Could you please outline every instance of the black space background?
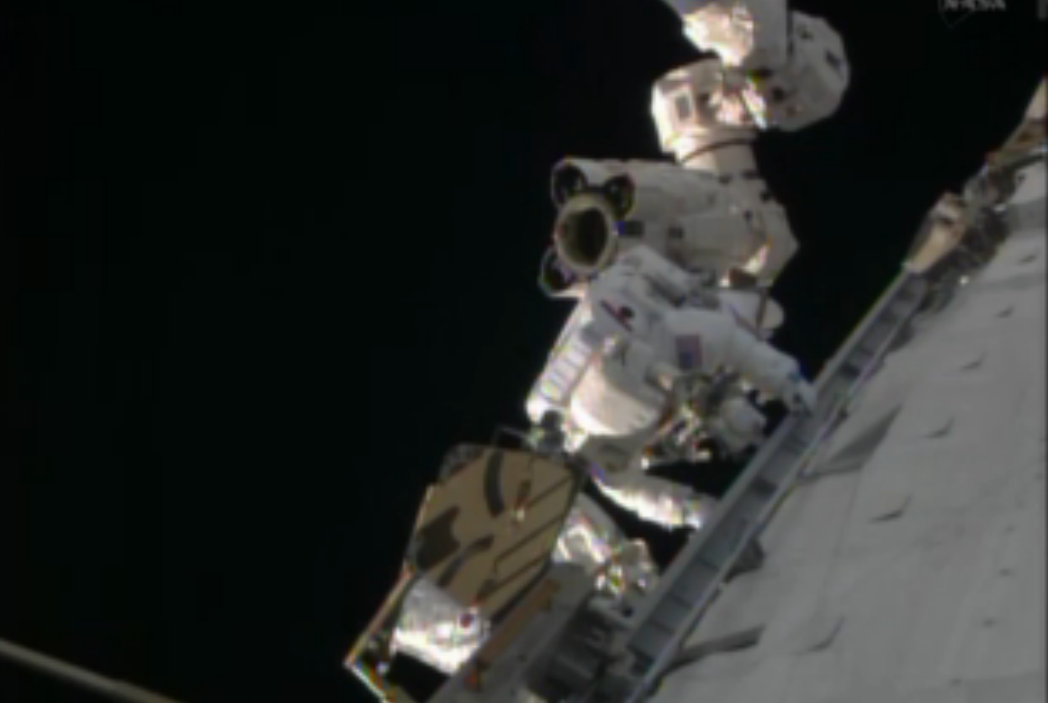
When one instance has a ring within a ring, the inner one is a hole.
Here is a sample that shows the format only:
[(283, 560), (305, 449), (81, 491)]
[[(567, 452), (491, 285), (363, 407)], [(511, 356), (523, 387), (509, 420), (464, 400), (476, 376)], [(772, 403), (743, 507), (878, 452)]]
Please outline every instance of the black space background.
[[(419, 499), (446, 449), (457, 441), (485, 441), (497, 424), (523, 425), (523, 398), (570, 308), (543, 300), (534, 281), (553, 218), (546, 187), (549, 167), (565, 154), (605, 158), (659, 158), (649, 107), (651, 84), (664, 72), (696, 58), (673, 15), (655, 0), (539, 0), (527, 3), (358, 3), (320, 7), (302, 4), (24, 3), (4, 10), (0, 29), (0, 164), (3, 424), (0, 433), (0, 635), (194, 703), (364, 701), (364, 690), (340, 668), (341, 659), (394, 580)], [(958, 186), (1013, 128), (1044, 66), (1034, 3), (1009, 0), (1005, 13), (976, 15), (948, 29), (932, 0), (880, 3), (808, 0), (797, 8), (829, 18), (845, 38), (854, 78), (843, 108), (833, 119), (799, 134), (765, 136), (757, 152), (768, 182), (788, 210), (802, 249), (778, 286), (789, 320), (778, 341), (814, 374), (896, 272), (922, 215), (942, 190)], [(0, 665), (0, 702), (95, 700)], [(716, 493), (731, 477), (723, 466), (689, 480)], [(678, 542), (644, 529), (664, 557)]]

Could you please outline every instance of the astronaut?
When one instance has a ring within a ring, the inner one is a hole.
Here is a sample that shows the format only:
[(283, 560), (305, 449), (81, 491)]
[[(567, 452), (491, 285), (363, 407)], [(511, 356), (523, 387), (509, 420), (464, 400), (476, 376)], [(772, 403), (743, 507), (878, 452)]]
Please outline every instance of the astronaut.
[[(815, 393), (800, 375), (796, 362), (766, 343), (767, 331), (782, 323), (781, 311), (765, 293), (798, 249), (782, 207), (775, 202), (756, 169), (751, 144), (762, 129), (798, 130), (834, 113), (847, 86), (849, 70), (839, 36), (824, 22), (787, 9), (785, 0), (665, 0), (683, 18), (686, 33), (699, 48), (717, 55), (666, 74), (655, 86), (651, 108), (663, 151), (673, 155), (678, 164), (567, 159), (554, 169), (551, 191), (558, 210), (554, 242), (542, 266), (542, 284), (550, 295), (580, 300), (528, 402), (528, 413), (536, 427), (549, 429), (550, 417), (562, 428), (567, 450), (591, 463), (597, 484), (606, 495), (645, 518), (668, 527), (702, 527), (715, 503), (684, 486), (646, 474), (645, 448), (669, 420), (696, 412), (730, 448), (738, 449), (756, 442), (763, 430), (763, 417), (738, 393), (722, 399), (714, 419), (701, 411), (718, 379), (733, 372), (768, 396), (781, 398), (791, 410), (811, 410)], [(610, 599), (650, 587), (658, 573), (643, 543), (628, 541), (598, 505), (581, 495), (562, 532), (554, 558), (585, 564)], [(457, 670), (487, 638), (486, 626), (434, 588), (418, 587), (408, 597), (395, 636), (395, 648), (450, 674)], [(718, 286), (764, 291), (747, 302), (715, 290)]]
[[(528, 398), (527, 412), (536, 424), (552, 413), (561, 416), (568, 449), (591, 463), (597, 484), (609, 497), (646, 520), (668, 527), (702, 527), (714, 506), (710, 499), (696, 494), (688, 487), (644, 473), (644, 451), (666, 422), (692, 407), (717, 377), (733, 371), (767, 397), (779, 398), (793, 411), (811, 411), (815, 406), (815, 392), (800, 374), (796, 361), (772, 347), (730, 308), (689, 304), (694, 279), (650, 248), (638, 245), (591, 279), (548, 364)], [(763, 430), (763, 417), (752, 411), (749, 430), (734, 428), (742, 434), (756, 434)]]

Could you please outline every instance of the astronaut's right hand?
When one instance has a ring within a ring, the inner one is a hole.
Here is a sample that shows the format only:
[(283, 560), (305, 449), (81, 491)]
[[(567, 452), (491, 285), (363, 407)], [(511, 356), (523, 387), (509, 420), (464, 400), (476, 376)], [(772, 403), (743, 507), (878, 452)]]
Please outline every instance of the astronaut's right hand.
[(812, 385), (802, 377), (799, 371), (793, 371), (785, 378), (778, 394), (779, 399), (784, 403), (791, 412), (810, 415), (814, 413), (817, 400), (817, 395)]

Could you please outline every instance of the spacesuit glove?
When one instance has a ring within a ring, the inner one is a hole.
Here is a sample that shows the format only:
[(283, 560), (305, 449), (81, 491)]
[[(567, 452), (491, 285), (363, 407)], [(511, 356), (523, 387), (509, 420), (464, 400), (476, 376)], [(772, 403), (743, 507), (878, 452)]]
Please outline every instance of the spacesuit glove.
[(708, 523), (714, 512), (717, 506), (717, 502), (714, 498), (704, 495), (698, 495), (688, 499), (684, 502), (684, 523), (687, 527), (697, 530), (701, 529)]
[(814, 412), (817, 399), (815, 390), (810, 383), (803, 378), (798, 371), (793, 371), (787, 376), (779, 393), (779, 397), (791, 412), (805, 414), (810, 414)]
[(751, 446), (759, 444), (764, 438), (765, 416), (744, 397), (734, 397), (723, 402), (717, 415), (709, 425), (712, 434), (732, 454), (736, 454)]

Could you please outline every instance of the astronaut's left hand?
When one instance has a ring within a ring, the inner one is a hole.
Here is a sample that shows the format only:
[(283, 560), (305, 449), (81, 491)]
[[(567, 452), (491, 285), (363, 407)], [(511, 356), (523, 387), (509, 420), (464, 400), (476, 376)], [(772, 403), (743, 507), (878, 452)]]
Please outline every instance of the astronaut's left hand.
[(817, 400), (817, 395), (812, 385), (802, 377), (798, 371), (794, 371), (786, 377), (783, 387), (778, 396), (791, 412), (809, 415), (814, 413)]

